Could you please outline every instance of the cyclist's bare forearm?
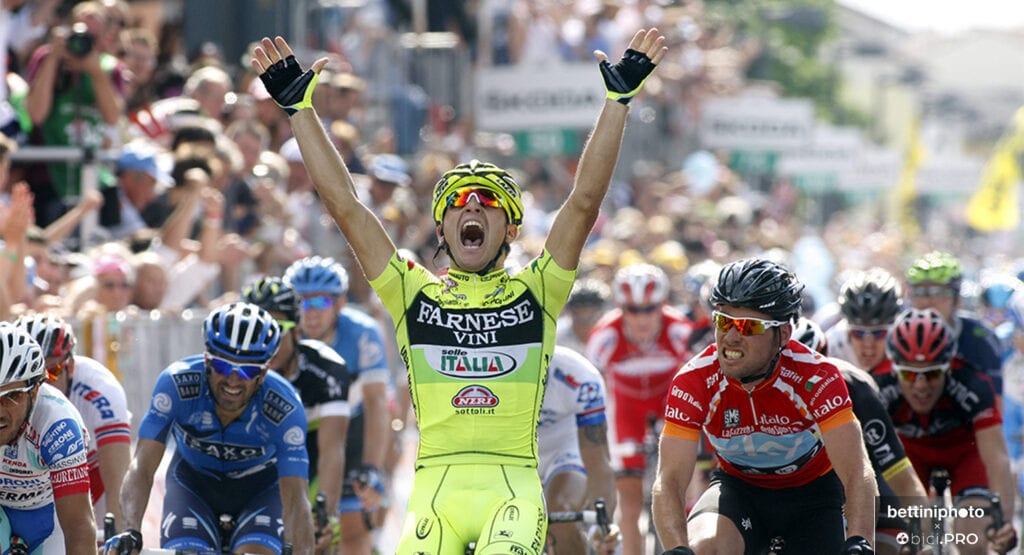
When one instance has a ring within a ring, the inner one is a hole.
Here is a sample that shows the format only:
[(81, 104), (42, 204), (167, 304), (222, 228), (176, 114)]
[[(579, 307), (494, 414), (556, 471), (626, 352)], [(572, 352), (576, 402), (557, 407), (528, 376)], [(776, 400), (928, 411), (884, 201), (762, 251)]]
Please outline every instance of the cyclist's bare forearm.
[(859, 423), (855, 420), (824, 432), (823, 437), (830, 461), (846, 492), (845, 512), (847, 519), (847, 537), (859, 536), (865, 538), (874, 538), (876, 517), (874, 513), (875, 499), (878, 494), (877, 485), (863, 441)]
[(123, 522), (116, 523), (119, 530), (133, 529), (140, 530), (142, 521), (152, 488), (154, 475), (164, 453), (164, 444), (152, 440), (140, 439), (136, 446), (135, 455), (124, 478), (120, 493), (120, 500)]
[(347, 441), (348, 417), (327, 417), (321, 418), (317, 440), (320, 457), (318, 462), (319, 490), (325, 497), (326, 505), (331, 515), (335, 514), (340, 500), (345, 472), (345, 460), (344, 447)]
[(282, 515), (285, 532), (285, 541), (291, 543), (293, 547), (293, 553), (297, 555), (307, 555), (313, 553), (314, 539), (314, 527), (312, 517), (312, 510), (307, 498), (308, 484), (307, 480), (296, 477), (281, 477), (280, 482), (280, 492), (283, 511)]
[(351, 246), (368, 279), (373, 279), (381, 274), (396, 248), (380, 222), (369, 209), (359, 201), (351, 175), (327, 134), (314, 109), (304, 109), (290, 117), (291, 125), (301, 150), (305, 166), (324, 205)]
[(611, 467), (609, 450), (607, 438), (608, 434), (607, 422), (596, 425), (578, 428), (578, 439), (581, 455), (587, 474), (587, 484), (586, 505), (590, 506), (597, 499), (603, 499), (608, 513), (614, 514), (616, 507), (616, 494), (614, 472)]
[(659, 538), (663, 546), (688, 546), (688, 538), (686, 526), (686, 506), (685, 493), (689, 485), (697, 459), (697, 441), (672, 437), (662, 436), (657, 477), (653, 487), (652, 498), (652, 513)]
[(390, 439), (392, 435), (390, 424), (391, 420), (387, 402), (387, 384), (383, 382), (371, 382), (363, 384), (365, 418), (363, 464), (372, 466), (383, 472), (385, 460), (390, 446)]

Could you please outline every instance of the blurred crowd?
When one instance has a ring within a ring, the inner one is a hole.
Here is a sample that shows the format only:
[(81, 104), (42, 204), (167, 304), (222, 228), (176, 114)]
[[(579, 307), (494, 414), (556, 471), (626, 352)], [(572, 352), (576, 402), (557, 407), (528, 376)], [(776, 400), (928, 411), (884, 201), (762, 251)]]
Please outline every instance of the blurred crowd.
[[(0, 319), (50, 308), (75, 319), (123, 311), (174, 311), (221, 302), (261, 275), (279, 275), (292, 262), (310, 254), (337, 258), (352, 274), (351, 301), (372, 308), (373, 297), (331, 220), (323, 212), (285, 118), (244, 59), (228, 60), (214, 41), (186, 53), (179, 26), (145, 27), (126, 1), (19, 0), (0, 7), (0, 38), (9, 53), (0, 136)], [(895, 271), (927, 246), (962, 251), (948, 228), (929, 229), (913, 244), (889, 229), (875, 210), (839, 212), (818, 229), (806, 226), (813, 202), (785, 179), (749, 182), (728, 167), (728, 153), (701, 151), (697, 129), (702, 100), (762, 85), (745, 82), (744, 73), (762, 52), (757, 40), (737, 34), (735, 24), (705, 12), (701, 3), (522, 0), (495, 5), (491, 26), (479, 29), (468, 4), (429, 11), (428, 29), (452, 31), (474, 64), (532, 64), (592, 60), (592, 50), (620, 53), (630, 38), (625, 30), (655, 25), (667, 31), (670, 52), (634, 107), (612, 193), (585, 252), (580, 274), (609, 282), (616, 268), (642, 261), (658, 264), (673, 278), (706, 259), (720, 262), (766, 252), (792, 263), (820, 304), (834, 298), (836, 281), (844, 269), (883, 266)], [(358, 9), (348, 12), (344, 33), (323, 44), (330, 58), (313, 102), (357, 181), (360, 197), (386, 222), (399, 246), (429, 266), (444, 267), (426, 200), (440, 173), (474, 156), (507, 167), (526, 191), (527, 224), (511, 258), (520, 263), (539, 253), (549, 220), (571, 186), (575, 157), (517, 157), (513, 143), (473, 130), (471, 114), (430, 103), (410, 153), (400, 143), (409, 121), (376, 117), (371, 113), (386, 85), (376, 49), (410, 28), (409, 17), (386, 2), (371, 2), (385, 18), (360, 18)], [(107, 154), (92, 187), (78, 163), (10, 161), (13, 152), (27, 146), (82, 146)], [(965, 270), (1002, 262), (965, 255)], [(89, 236), (81, 232), (87, 219), (97, 222)], [(684, 280), (672, 279), (681, 296)]]

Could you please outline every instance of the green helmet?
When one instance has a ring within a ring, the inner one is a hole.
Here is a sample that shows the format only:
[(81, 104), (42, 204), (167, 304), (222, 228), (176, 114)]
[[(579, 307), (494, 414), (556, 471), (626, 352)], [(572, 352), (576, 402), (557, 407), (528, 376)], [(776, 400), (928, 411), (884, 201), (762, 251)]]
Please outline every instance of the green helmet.
[(906, 273), (907, 280), (912, 285), (924, 283), (934, 283), (955, 285), (961, 280), (962, 274), (959, 262), (952, 254), (939, 251), (932, 251), (916, 259)]
[(508, 172), (493, 164), (473, 160), (468, 163), (459, 165), (444, 173), (433, 189), (432, 212), (435, 224), (440, 225), (450, 202), (449, 198), (455, 191), (464, 187), (479, 187), (495, 193), (500, 200), (509, 222), (515, 225), (521, 225), (524, 210), (519, 186)]

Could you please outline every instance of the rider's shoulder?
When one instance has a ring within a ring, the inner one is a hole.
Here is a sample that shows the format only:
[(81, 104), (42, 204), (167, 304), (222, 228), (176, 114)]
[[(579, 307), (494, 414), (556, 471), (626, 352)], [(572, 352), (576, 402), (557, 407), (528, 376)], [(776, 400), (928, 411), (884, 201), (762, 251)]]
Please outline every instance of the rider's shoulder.
[(298, 348), (300, 354), (319, 366), (323, 366), (324, 364), (345, 365), (345, 360), (337, 352), (334, 348), (320, 340), (306, 338), (299, 341)]
[(343, 326), (356, 326), (364, 329), (369, 328), (378, 329), (378, 323), (368, 313), (358, 308), (350, 306), (346, 306), (339, 311), (338, 318), (338, 330), (347, 329)]

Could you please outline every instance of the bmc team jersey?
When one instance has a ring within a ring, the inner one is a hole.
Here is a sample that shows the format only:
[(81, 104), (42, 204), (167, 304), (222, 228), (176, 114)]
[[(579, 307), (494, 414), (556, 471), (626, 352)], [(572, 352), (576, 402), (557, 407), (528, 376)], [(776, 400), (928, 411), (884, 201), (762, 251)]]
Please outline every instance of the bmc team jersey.
[(943, 392), (929, 413), (924, 415), (915, 413), (904, 399), (897, 376), (893, 373), (874, 376), (904, 447), (922, 483), (928, 483), (932, 469), (942, 467), (950, 471), (951, 491), (954, 495), (962, 495), (970, 489), (987, 487), (988, 480), (975, 439), (977, 431), (1003, 424), (997, 405), (995, 391), (987, 377), (958, 357), (954, 357), (951, 368), (946, 374)]
[(205, 375), (205, 363), (203, 355), (194, 355), (173, 363), (158, 376), (149, 410), (140, 423), (138, 437), (165, 443), (169, 433), (173, 433), (176, 444), (176, 454), (198, 473), (211, 477), (225, 479), (244, 477), (276, 465), (278, 478), (293, 476), (308, 479), (308, 459), (305, 441), (307, 424), (301, 401), (292, 386), (276, 372), (268, 371), (262, 385), (239, 417), (224, 428), (216, 415), (215, 402)]
[(40, 386), (31, 416), (15, 444), (3, 446), (0, 461), (0, 505), (6, 512), (11, 523), (12, 533), (22, 538), (33, 552), (42, 544), (44, 553), (64, 552), (64, 540), (55, 516), (54, 501), (68, 495), (89, 493), (90, 482), (87, 458), (88, 435), (77, 411), (60, 391), (46, 383)]
[(977, 319), (963, 314), (958, 314), (955, 320), (955, 326), (957, 334), (957, 355), (965, 360), (968, 364), (987, 377), (997, 393), (1001, 394), (1003, 377), (1003, 346), (996, 334), (988, 325)]
[(538, 472), (545, 485), (552, 475), (565, 470), (575, 470), (586, 474), (580, 452), (578, 430), (585, 427), (601, 425), (606, 422), (605, 407), (605, 390), (602, 376), (594, 366), (582, 355), (566, 347), (556, 346), (549, 366), (546, 390), (540, 414), (538, 432), (539, 462)]
[(70, 379), (68, 397), (81, 416), (89, 435), (88, 450), (88, 459), (92, 500), (97, 521), (101, 523), (106, 511), (106, 493), (112, 489), (114, 495), (118, 495), (120, 485), (109, 488), (104, 484), (100, 473), (98, 449), (108, 445), (120, 443), (131, 444), (131, 415), (127, 408), (124, 389), (110, 370), (94, 359), (75, 355), (74, 360), (74, 372)]
[(770, 376), (749, 392), (736, 380), (727, 377), (720, 371), (716, 346), (712, 345), (687, 363), (673, 379), (665, 414), (663, 434), (697, 442), (702, 428), (715, 451), (723, 471), (755, 486), (778, 489), (805, 485), (829, 472), (832, 467), (824, 448), (823, 433), (855, 420), (849, 393), (839, 370), (822, 356), (793, 339), (780, 353), (776, 368)]
[(556, 320), (567, 298), (576, 272), (559, 268), (547, 251), (513, 276), (501, 269), (485, 276), (453, 271), (439, 278), (421, 266), (395, 254), (382, 274), (371, 282), (395, 322), (400, 352), (409, 374), (409, 384), (420, 434), (417, 468), (455, 464), (498, 464), (535, 467), (537, 463), (537, 424), (544, 393), (547, 366), (554, 346)]

